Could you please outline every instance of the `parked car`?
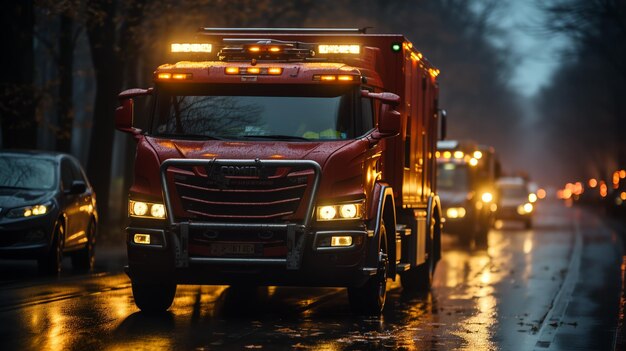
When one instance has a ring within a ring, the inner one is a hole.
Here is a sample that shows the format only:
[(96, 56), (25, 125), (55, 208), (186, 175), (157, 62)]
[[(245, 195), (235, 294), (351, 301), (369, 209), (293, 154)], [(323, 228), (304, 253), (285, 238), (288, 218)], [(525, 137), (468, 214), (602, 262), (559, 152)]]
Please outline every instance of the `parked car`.
[(0, 257), (15, 259), (37, 259), (40, 272), (56, 274), (61, 271), (63, 257), (67, 254), (71, 256), (73, 268), (80, 270), (89, 271), (93, 269), (98, 216), (96, 205), (96, 196), (79, 163), (74, 157), (61, 153), (30, 151), (0, 151)]

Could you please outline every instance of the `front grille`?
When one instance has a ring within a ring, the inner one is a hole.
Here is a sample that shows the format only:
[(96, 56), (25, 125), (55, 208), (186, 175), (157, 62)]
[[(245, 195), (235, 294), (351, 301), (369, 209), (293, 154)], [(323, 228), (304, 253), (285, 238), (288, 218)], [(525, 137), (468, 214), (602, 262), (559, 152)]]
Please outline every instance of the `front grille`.
[(199, 220), (242, 221), (268, 222), (283, 219), (296, 213), (305, 194), (313, 175), (313, 170), (294, 169), (282, 167), (264, 168), (264, 175), (226, 175), (212, 172), (201, 167), (178, 167), (169, 169), (170, 177), (175, 187), (180, 205), (185, 212), (181, 217), (191, 218)]

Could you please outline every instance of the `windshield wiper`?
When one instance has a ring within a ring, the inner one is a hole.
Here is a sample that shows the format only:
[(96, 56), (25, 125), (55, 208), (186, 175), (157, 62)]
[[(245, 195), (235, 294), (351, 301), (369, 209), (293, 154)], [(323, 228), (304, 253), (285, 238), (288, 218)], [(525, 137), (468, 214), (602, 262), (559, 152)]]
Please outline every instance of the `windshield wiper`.
[(241, 137), (250, 138), (270, 139), (285, 140), (293, 140), (310, 141), (310, 139), (303, 137), (298, 136), (286, 135), (273, 134), (271, 135), (244, 135)]

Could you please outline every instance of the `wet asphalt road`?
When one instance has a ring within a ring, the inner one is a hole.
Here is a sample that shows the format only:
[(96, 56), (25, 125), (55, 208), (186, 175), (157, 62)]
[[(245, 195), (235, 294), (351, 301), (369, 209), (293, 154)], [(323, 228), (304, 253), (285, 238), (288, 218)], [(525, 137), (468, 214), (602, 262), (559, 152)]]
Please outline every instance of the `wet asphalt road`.
[(135, 349), (158, 350), (481, 350), (614, 350), (619, 320), (623, 250), (619, 232), (606, 225), (605, 221), (588, 211), (554, 202), (539, 204), (534, 228), (528, 231), (516, 223), (506, 223), (490, 232), (487, 247), (464, 247), (452, 236), (444, 236), (444, 259), (439, 263), (431, 293), (424, 296), (406, 296), (397, 282), (391, 284), (384, 314), (380, 318), (356, 316), (350, 312), (345, 289), (260, 288), (255, 291), (236, 291), (226, 286), (179, 286), (173, 306), (169, 312), (154, 316), (143, 315), (134, 305), (128, 278), (120, 271), (124, 261), (124, 249), (102, 248), (97, 257), (99, 274), (73, 275), (70, 267), (58, 278), (39, 278), (34, 262), (0, 261), (0, 350), (118, 350)]

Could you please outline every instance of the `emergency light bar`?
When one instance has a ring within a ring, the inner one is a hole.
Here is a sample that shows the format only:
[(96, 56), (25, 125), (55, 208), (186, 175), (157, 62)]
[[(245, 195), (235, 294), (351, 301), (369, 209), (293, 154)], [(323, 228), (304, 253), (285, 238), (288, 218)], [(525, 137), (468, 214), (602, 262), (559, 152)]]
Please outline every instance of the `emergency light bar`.
[(210, 53), (212, 50), (212, 45), (207, 43), (172, 43), (170, 51), (173, 53), (191, 53), (195, 52), (206, 53)]
[(318, 53), (321, 54), (360, 54), (360, 46), (353, 44), (340, 45), (334, 44), (323, 44), (318, 46)]

